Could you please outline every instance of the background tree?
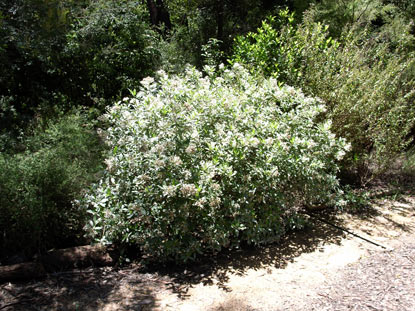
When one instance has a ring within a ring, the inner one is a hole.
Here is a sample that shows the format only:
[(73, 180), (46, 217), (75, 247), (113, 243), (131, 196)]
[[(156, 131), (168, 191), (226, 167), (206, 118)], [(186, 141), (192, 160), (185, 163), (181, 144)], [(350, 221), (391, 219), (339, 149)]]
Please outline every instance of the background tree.
[(150, 16), (146, 6), (134, 1), (97, 1), (89, 4), (72, 23), (72, 28), (67, 35), (67, 42), (64, 55), (74, 72), (71, 73), (71, 85), (81, 92), (87, 101), (92, 103), (113, 101), (127, 94), (128, 90), (138, 87), (139, 81), (146, 76), (153, 74), (159, 56), (156, 43), (156, 34), (149, 24)]
[(152, 25), (157, 26), (164, 25), (169, 31), (172, 27), (171, 21), (170, 19), (170, 15), (164, 4), (162, 0), (147, 0), (147, 5), (149, 12)]

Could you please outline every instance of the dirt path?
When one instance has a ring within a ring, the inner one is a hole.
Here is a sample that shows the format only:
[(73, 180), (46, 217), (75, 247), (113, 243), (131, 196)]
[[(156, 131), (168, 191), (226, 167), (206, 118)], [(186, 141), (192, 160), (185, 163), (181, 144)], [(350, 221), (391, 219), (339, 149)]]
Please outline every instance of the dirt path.
[(324, 310), (415, 310), (415, 196), (412, 192), (398, 197), (381, 195), (381, 199), (374, 200), (373, 206), (367, 215), (353, 215), (349, 214), (326, 216), (329, 220), (393, 249), (386, 250), (344, 233), (323, 223), (313, 222), (303, 231), (294, 233), (277, 245), (230, 252), (191, 267), (170, 269), (157, 267), (156, 272), (144, 273), (134, 266), (122, 269), (99, 268), (52, 274), (43, 280), (11, 284), (0, 284), (0, 310), (192, 310), (229, 311)]

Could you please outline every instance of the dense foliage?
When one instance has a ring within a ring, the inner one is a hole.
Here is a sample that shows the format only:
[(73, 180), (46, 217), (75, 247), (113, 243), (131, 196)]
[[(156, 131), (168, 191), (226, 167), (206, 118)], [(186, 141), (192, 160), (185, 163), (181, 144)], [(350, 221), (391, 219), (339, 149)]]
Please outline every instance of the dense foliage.
[(88, 96), (93, 100), (101, 99), (109, 102), (127, 93), (129, 89), (135, 88), (140, 80), (146, 76), (152, 75), (158, 61), (159, 54), (156, 43), (157, 37), (155, 31), (151, 29), (148, 21), (149, 15), (145, 7), (136, 1), (97, 1), (91, 3), (71, 25), (72, 29), (67, 34), (67, 43), (65, 49), (66, 56), (78, 71), (71, 74), (72, 83), (83, 96)]
[[(269, 1), (233, 0), (193, 0), (189, 1), (173, 0), (167, 0), (166, 4), (171, 14), (171, 20), (175, 26), (172, 30), (171, 34), (172, 38), (171, 43), (175, 44), (180, 53), (186, 55), (186, 62), (201, 68), (204, 63), (204, 59), (202, 55), (203, 47), (213, 38), (220, 42), (220, 50), (227, 54), (231, 49), (234, 36), (241, 33), (245, 33), (256, 29), (267, 15), (274, 14), (277, 8), (289, 5), (291, 9), (296, 9), (300, 12), (305, 9), (310, 1), (300, 1), (296, 0), (292, 1), (280, 0)], [(225, 61), (224, 58), (219, 61)]]
[(317, 122), (318, 115), (325, 110), (319, 101), (304, 96), (301, 92), (289, 87), (279, 88), (276, 79), (257, 80), (236, 63), (232, 69), (217, 73), (210, 71), (210, 76), (204, 77), (196, 69), (188, 69), (183, 76), (169, 76), (161, 72), (156, 83), (151, 77), (142, 81), (143, 87), (135, 97), (125, 99), (111, 108), (107, 115), (111, 125), (106, 134), (113, 153), (108, 159), (106, 175), (81, 204), (92, 215), (87, 229), (96, 240), (104, 243), (123, 242), (137, 244), (144, 253), (155, 259), (185, 261), (199, 254), (246, 242), (255, 244), (277, 240), (289, 225), (296, 225), (297, 212), (305, 202), (328, 203), (338, 193), (337, 161), (341, 159), (347, 147), (344, 140), (335, 138), (331, 132), (329, 122)]
[[(337, 168), (363, 181), (401, 157), (405, 173), (414, 171), (415, 104), (415, 2), (411, 0), (253, 0), (148, 0), (144, 1), (126, 0), (0, 0), (0, 258), (18, 251), (28, 254), (76, 242), (84, 235), (84, 227), (96, 240), (138, 243), (144, 252), (152, 251), (162, 259), (187, 260), (198, 252), (213, 251), (243, 241), (257, 243), (278, 238), (289, 223), (296, 224), (295, 209), (306, 201), (310, 204), (323, 202), (337, 192)], [(151, 140), (147, 149), (114, 144), (129, 140), (140, 143), (161, 124), (170, 127), (162, 138), (158, 132), (155, 138), (170, 145), (155, 152)], [(106, 173), (100, 172), (102, 151), (106, 148), (95, 131), (109, 127), (108, 140), (114, 150)], [(190, 130), (198, 132), (201, 140), (194, 152), (185, 137)], [(73, 205), (102, 173), (104, 178), (80, 205)], [(343, 138), (352, 145), (340, 163), (334, 155), (343, 143)], [(114, 106), (116, 102), (139, 88), (141, 79), (151, 76), (138, 94)], [(161, 169), (147, 171), (155, 163), (158, 152), (171, 177)], [(251, 75), (240, 69), (225, 69), (221, 64), (243, 63)], [(110, 124), (99, 117), (111, 105)], [(91, 207), (92, 221), (85, 227), (86, 206)], [(140, 175), (151, 176), (152, 180), (132, 185)], [(331, 121), (335, 138), (321, 125)], [(132, 211), (130, 205), (140, 201), (143, 207)], [(207, 64), (208, 72), (193, 71), (188, 63), (200, 70)], [(138, 169), (130, 158), (146, 162)], [(197, 184), (197, 198), (183, 194), (194, 190)], [(186, 223), (189, 205), (195, 211)], [(158, 124), (143, 124), (151, 116)], [(276, 176), (269, 176), (271, 166), (275, 167)], [(150, 202), (171, 208), (157, 209)], [(161, 68), (168, 74), (156, 77)], [(205, 207), (194, 202), (206, 199)], [(148, 227), (133, 222), (139, 218)], [(136, 195), (145, 185), (149, 190)], [(221, 201), (209, 206), (214, 197)], [(358, 202), (346, 194), (349, 202)], [(310, 188), (310, 181), (320, 187)], [(235, 141), (239, 134), (246, 138)], [(232, 140), (236, 145), (226, 145)]]
[(54, 105), (58, 96), (57, 88), (59, 83), (58, 74), (58, 67), (54, 64), (62, 48), (65, 29), (64, 19), (62, 13), (64, 8), (59, 8), (56, 1), (28, 1), (20, 0), (12, 2), (3, 0), (0, 3), (0, 110), (0, 134), (4, 134), (4, 129), (11, 129), (16, 132), (19, 128), (24, 127), (39, 107), (47, 105)]
[(94, 174), (98, 173), (101, 168), (101, 149), (98, 137), (91, 127), (84, 123), (88, 120), (80, 113), (73, 113), (64, 117), (57, 122), (49, 122), (36, 128), (33, 135), (25, 139), (20, 146), (20, 152), (14, 154), (0, 153), (0, 249), (5, 252), (21, 252), (30, 254), (34, 251), (43, 250), (56, 246), (69, 245), (74, 242), (74, 238), (79, 237), (80, 227), (85, 213), (72, 207), (71, 203), (79, 194), (82, 189), (95, 179)]
[(73, 106), (93, 106), (102, 110), (105, 104), (111, 103), (136, 85), (144, 76), (151, 75), (159, 62), (156, 46), (157, 36), (155, 31), (150, 27), (149, 16), (145, 6), (135, 1), (73, 1), (39, 0), (34, 1), (22, 0), (16, 1), (11, 7), (7, 0), (0, 2), (0, 34), (4, 34), (0, 39), (0, 120), (3, 126), (0, 133), (6, 130), (16, 131), (16, 127), (24, 128), (35, 114), (39, 114), (43, 116), (54, 115), (70, 110)]
[(333, 128), (338, 135), (347, 139), (352, 143), (352, 148), (348, 156), (347, 168), (358, 169), (360, 177), (365, 177), (364, 173), (370, 165), (378, 170), (387, 167), (391, 160), (404, 150), (412, 140), (415, 126), (415, 52), (414, 47), (415, 39), (409, 27), (401, 27), (399, 41), (396, 36), (392, 36), (390, 27), (375, 32), (367, 28), (356, 28), (352, 26), (338, 41), (329, 36), (329, 27), (313, 21), (316, 13), (312, 10), (305, 15), (304, 22), (295, 27), (293, 15), (284, 10), (280, 12), (279, 19), (271, 18), (263, 23), (256, 33), (251, 33), (246, 36), (237, 38), (233, 56), (230, 62), (242, 62), (250, 65), (253, 72), (259, 71), (268, 76), (275, 76), (280, 82), (300, 87), (307, 93), (323, 99), (328, 108), (327, 117), (333, 120)]

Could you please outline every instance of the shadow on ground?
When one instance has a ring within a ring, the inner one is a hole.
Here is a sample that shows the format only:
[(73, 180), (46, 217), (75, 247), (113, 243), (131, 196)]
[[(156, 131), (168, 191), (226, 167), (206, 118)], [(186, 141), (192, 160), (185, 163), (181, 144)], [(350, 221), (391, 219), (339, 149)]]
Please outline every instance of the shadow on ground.
[(0, 310), (23, 310), (27, 311), (36, 310), (103, 310), (150, 310), (156, 303), (153, 291), (155, 286), (152, 275), (136, 273), (133, 269), (126, 269), (114, 272), (111, 268), (91, 268), (87, 269), (53, 273), (44, 279), (25, 282), (0, 284)]
[(379, 179), (372, 182), (367, 189), (360, 189), (361, 192), (367, 192), (371, 204), (365, 207), (347, 211), (350, 214), (373, 225), (376, 225), (380, 229), (390, 230), (392, 229), (401, 230), (405, 232), (410, 232), (413, 228), (407, 224), (402, 223), (397, 216), (401, 216), (404, 218), (410, 218), (415, 216), (414, 204), (415, 190), (415, 175), (411, 174), (389, 174)]
[[(227, 283), (231, 274), (244, 275), (249, 269), (261, 269), (269, 267), (284, 268), (297, 257), (304, 253), (309, 253), (319, 250), (323, 250), (325, 244), (340, 244), (342, 239), (345, 237), (345, 233), (338, 229), (313, 219), (309, 219), (305, 229), (289, 232), (277, 243), (264, 246), (247, 246), (231, 251), (224, 251), (213, 257), (203, 259), (199, 262), (195, 264), (178, 267), (179, 266), (170, 266), (157, 269), (158, 274), (169, 277), (172, 281), (170, 284), (171, 289), (182, 298), (186, 298), (188, 289), (194, 285), (201, 283), (207, 285), (211, 284), (215, 281), (216, 285), (228, 292)], [(337, 220), (334, 214), (326, 212), (320, 216), (331, 222), (341, 226), (341, 221)]]
[[(189, 288), (198, 284), (216, 284), (225, 291), (229, 291), (228, 282), (231, 275), (245, 275), (249, 269), (284, 268), (302, 254), (322, 250), (326, 244), (340, 244), (346, 233), (314, 218), (308, 218), (308, 223), (304, 229), (290, 232), (277, 243), (259, 247), (247, 246), (231, 251), (224, 251), (214, 256), (203, 258), (197, 263), (184, 266), (169, 265), (165, 266), (155, 266), (144, 269), (138, 265), (120, 268), (93, 268), (50, 274), (45, 279), (26, 282), (0, 284), (0, 311), (21, 310), (159, 310), (159, 303), (156, 298), (159, 292), (164, 290), (175, 292), (180, 299), (187, 299)], [(369, 234), (372, 226), (385, 231), (397, 229), (405, 231), (413, 230), (399, 220), (399, 215), (407, 218), (415, 215), (414, 203), (415, 187), (415, 179), (408, 183), (395, 187), (381, 185), (372, 187), (370, 199), (378, 206), (385, 204), (383, 210), (371, 206), (352, 215), (362, 220), (355, 229), (360, 230), (362, 224), (367, 225)], [(319, 217), (340, 227), (347, 227), (344, 215), (337, 215), (326, 210), (318, 213)], [(218, 310), (239, 310), (240, 301), (228, 301), (220, 306)], [(395, 211), (389, 214), (385, 211)]]
[[(210, 284), (214, 282), (225, 291), (229, 290), (227, 283), (230, 274), (244, 275), (249, 269), (260, 269), (274, 266), (282, 269), (300, 255), (322, 249), (325, 244), (339, 244), (344, 236), (344, 232), (317, 221), (310, 220), (304, 229), (290, 232), (277, 243), (261, 247), (246, 246), (236, 250), (222, 252), (209, 258), (203, 258), (197, 263), (184, 266), (171, 265), (162, 267), (158, 266), (144, 269), (139, 266), (118, 269), (110, 268), (94, 268), (49, 274), (45, 279), (27, 282), (0, 284), (0, 310), (64, 310), (158, 310), (157, 293), (163, 289), (175, 292), (180, 299), (186, 299), (188, 289), (199, 283)], [(340, 225), (333, 215), (326, 212), (323, 217)]]
[[(217, 285), (224, 290), (229, 290), (227, 284), (230, 274), (242, 275), (250, 269), (261, 269), (273, 266), (282, 269), (297, 257), (304, 253), (309, 253), (319, 250), (323, 250), (325, 244), (339, 244), (346, 235), (350, 235), (339, 229), (313, 218), (309, 218), (308, 225), (302, 230), (290, 232), (277, 243), (270, 245), (258, 247), (244, 247), (238, 250), (225, 251), (214, 257), (205, 259), (196, 264), (183, 267), (171, 266), (156, 270), (162, 275), (167, 276), (172, 280), (171, 288), (179, 297), (186, 298), (187, 292), (189, 288), (199, 283), (210, 284), (215, 280)], [(372, 231), (360, 228), (360, 224), (366, 225), (370, 228), (378, 228), (383, 233), (393, 230), (398, 230), (410, 233), (414, 228), (405, 224), (395, 217), (398, 214), (406, 218), (415, 217), (414, 201), (407, 201), (415, 195), (415, 175), (395, 176), (383, 177), (383, 181), (379, 181), (363, 191), (370, 191), (369, 199), (375, 204), (370, 204), (363, 209), (349, 211), (352, 216), (363, 221), (355, 228), (349, 228), (353, 233), (362, 234), (366, 238), (371, 239)], [(320, 218), (339, 227), (348, 228), (345, 222), (346, 217), (341, 216), (330, 210), (325, 210), (314, 214)], [(383, 209), (376, 208), (384, 204), (378, 200), (384, 201), (386, 205)], [(389, 210), (391, 214), (383, 212)], [(399, 212), (395, 213), (397, 208)]]

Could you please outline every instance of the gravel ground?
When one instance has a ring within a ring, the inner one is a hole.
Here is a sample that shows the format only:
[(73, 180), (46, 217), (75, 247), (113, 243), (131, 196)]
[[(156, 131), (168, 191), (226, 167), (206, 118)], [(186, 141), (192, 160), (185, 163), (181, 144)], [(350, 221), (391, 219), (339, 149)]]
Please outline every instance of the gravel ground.
[(371, 254), (367, 257), (354, 264), (349, 265), (341, 270), (337, 275), (332, 277), (326, 281), (324, 286), (318, 290), (320, 296), (318, 300), (313, 301), (311, 310), (357, 310), (364, 311), (368, 310), (411, 311), (415, 310), (415, 235), (409, 235), (392, 243), (396, 247), (391, 251), (371, 251)]

